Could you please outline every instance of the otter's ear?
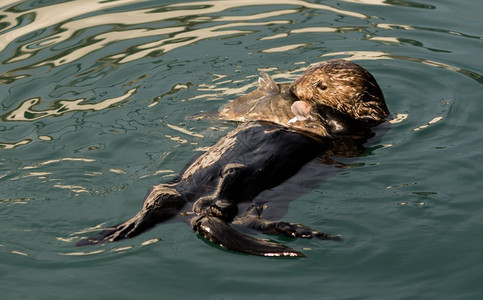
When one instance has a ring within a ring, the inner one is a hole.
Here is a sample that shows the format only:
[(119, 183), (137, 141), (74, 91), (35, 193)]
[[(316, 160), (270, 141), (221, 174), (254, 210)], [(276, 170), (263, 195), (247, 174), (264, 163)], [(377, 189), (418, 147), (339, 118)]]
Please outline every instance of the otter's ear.
[(259, 86), (258, 90), (262, 91), (266, 93), (278, 93), (280, 90), (279, 86), (275, 83), (275, 82), (269, 75), (262, 71), (259, 73), (259, 77), (260, 76), (258, 80)]

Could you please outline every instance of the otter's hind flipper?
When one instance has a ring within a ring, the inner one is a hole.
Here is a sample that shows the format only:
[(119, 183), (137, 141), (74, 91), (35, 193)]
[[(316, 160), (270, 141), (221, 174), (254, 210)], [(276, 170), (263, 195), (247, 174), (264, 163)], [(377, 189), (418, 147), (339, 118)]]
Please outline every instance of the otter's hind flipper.
[(242, 233), (234, 229), (221, 219), (213, 216), (200, 216), (192, 219), (191, 224), (192, 228), (204, 237), (212, 242), (221, 246), (229, 250), (254, 255), (276, 257), (288, 256), (291, 257), (305, 257), (304, 254), (288, 247), (273, 242), (257, 239)]
[(233, 223), (245, 226), (252, 229), (259, 231), (266, 234), (273, 234), (296, 238), (317, 238), (327, 240), (342, 241), (341, 235), (337, 234), (329, 234), (317, 231), (301, 224), (268, 220), (261, 217), (264, 206), (262, 205), (254, 205), (247, 209), (244, 215), (235, 219)]

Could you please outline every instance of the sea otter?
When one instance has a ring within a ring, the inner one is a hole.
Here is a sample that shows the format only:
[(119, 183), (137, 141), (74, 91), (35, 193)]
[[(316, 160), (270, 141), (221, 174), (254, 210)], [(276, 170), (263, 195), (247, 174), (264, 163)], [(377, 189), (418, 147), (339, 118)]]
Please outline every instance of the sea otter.
[[(255, 238), (239, 230), (245, 228), (268, 234), (275, 234), (294, 237), (340, 240), (341, 236), (323, 233), (300, 224), (263, 219), (263, 211), (270, 203), (270, 199), (253, 201), (262, 191), (275, 187), (296, 174), (304, 165), (317, 158), (333, 155), (352, 156), (359, 154), (363, 145), (372, 135), (371, 127), (383, 122), (389, 113), (382, 92), (373, 76), (361, 66), (348, 61), (338, 59), (323, 62), (309, 68), (290, 85), (277, 85), (265, 72), (260, 74), (258, 89), (229, 103), (216, 114), (219, 119), (242, 122), (239, 126), (224, 137), (187, 167), (174, 181), (157, 185), (150, 190), (139, 213), (122, 224), (108, 228), (94, 236), (79, 240), (78, 245), (102, 244), (136, 236), (159, 223), (180, 215), (190, 218), (191, 227), (206, 239), (229, 250), (260, 256), (305, 256), (301, 252), (277, 243)], [(239, 211), (242, 203), (250, 203), (245, 211)]]

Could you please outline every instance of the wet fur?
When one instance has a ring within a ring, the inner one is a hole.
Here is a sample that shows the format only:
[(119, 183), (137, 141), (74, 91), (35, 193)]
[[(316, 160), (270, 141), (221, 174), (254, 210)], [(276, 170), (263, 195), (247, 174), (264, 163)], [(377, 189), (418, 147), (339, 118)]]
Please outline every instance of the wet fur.
[[(263, 233), (295, 237), (340, 240), (340, 236), (323, 233), (300, 224), (264, 219), (263, 212), (267, 206), (274, 205), (270, 200), (256, 198), (263, 191), (276, 187), (294, 175), (305, 165), (318, 157), (339, 156), (356, 156), (362, 151), (364, 142), (372, 135), (370, 127), (381, 122), (388, 114), (382, 93), (372, 75), (359, 66), (346, 61), (336, 60), (323, 63), (309, 69), (289, 87), (284, 88), (277, 85), (268, 77), (263, 75), (259, 89), (234, 101), (219, 112), (222, 119), (244, 121), (186, 168), (175, 181), (154, 186), (146, 198), (140, 212), (128, 221), (105, 230), (94, 236), (80, 240), (77, 245), (102, 244), (136, 236), (158, 224), (181, 214), (190, 218), (191, 227), (208, 240), (229, 250), (255, 255), (268, 256), (305, 256), (301, 252), (277, 243), (257, 239), (238, 230), (238, 228), (246, 228)], [(316, 128), (308, 123), (300, 123), (290, 127), (287, 122), (290, 117), (290, 105), (297, 100), (307, 101), (311, 106), (312, 121)], [(268, 103), (277, 110), (268, 110), (261, 103)], [(245, 211), (239, 211), (242, 203), (250, 203)], [(345, 86), (346, 92), (340, 92)]]

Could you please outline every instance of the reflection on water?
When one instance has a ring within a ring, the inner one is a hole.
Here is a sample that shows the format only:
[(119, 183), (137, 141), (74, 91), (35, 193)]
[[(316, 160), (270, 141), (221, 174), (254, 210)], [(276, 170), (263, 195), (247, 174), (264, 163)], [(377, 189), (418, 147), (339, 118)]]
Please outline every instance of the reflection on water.
[(87, 99), (83, 98), (72, 100), (57, 100), (52, 103), (53, 109), (39, 110), (35, 110), (32, 108), (42, 100), (39, 98), (35, 98), (26, 100), (16, 109), (2, 116), (3, 121), (33, 121), (51, 116), (59, 116), (66, 113), (76, 111), (88, 111), (90, 110), (95, 111), (102, 110), (123, 102), (136, 92), (137, 88), (132, 89), (127, 91), (124, 96), (103, 100), (95, 104), (83, 104), (81, 103)]
[(6, 142), (0, 141), (0, 149), (11, 149), (15, 148), (19, 146), (25, 145), (33, 141), (29, 138), (15, 142)]
[[(192, 44), (200, 40), (227, 35), (247, 34), (251, 31), (243, 30), (226, 30), (226, 28), (268, 25), (272, 22), (248, 23), (239, 21), (259, 20), (298, 12), (294, 10), (280, 10), (247, 16), (210, 16), (214, 14), (240, 7), (257, 6), (284, 5), (297, 6), (330, 11), (358, 18), (366, 18), (366, 16), (355, 12), (340, 10), (330, 6), (294, 0), (276, 1), (207, 1), (168, 5), (161, 8), (149, 9), (131, 10), (124, 12), (106, 13), (98, 15), (89, 15), (89, 13), (102, 11), (114, 7), (137, 2), (132, 0), (109, 2), (90, 0), (68, 2), (34, 9), (12, 12), (13, 8), (4, 8), (3, 20), (6, 27), (0, 33), (0, 51), (4, 49), (15, 40), (22, 37), (33, 33), (34, 37), (29, 37), (30, 42), (25, 43), (17, 49), (15, 56), (5, 61), (7, 64), (30, 58), (42, 49), (49, 48), (56, 52), (55, 57), (29, 65), (28, 69), (46, 65), (57, 66), (75, 61), (112, 43), (134, 38), (157, 37), (156, 41), (143, 44), (138, 44), (125, 53), (111, 54), (107, 58), (112, 59), (119, 63), (124, 63), (147, 56), (152, 53), (164, 53), (185, 45)], [(106, 32), (89, 37), (82, 45), (74, 50), (56, 51), (55, 45), (65, 42), (88, 29), (107, 25), (111, 28)], [(190, 26), (211, 21), (220, 22), (231, 22), (226, 24), (196, 29), (174, 25), (178, 19), (184, 19)], [(140, 28), (130, 29), (125, 27), (157, 22), (149, 27), (160, 26), (163, 22), (167, 22), (163, 28)], [(17, 21), (28, 17), (33, 19), (29, 24), (20, 26)], [(54, 27), (52, 33), (46, 35), (39, 31), (50, 27)], [(289, 21), (274, 21), (275, 25)], [(13, 75), (5, 76), (11, 80)], [(168, 35), (165, 39), (159, 37)], [(64, 12), (59, 15), (58, 11)]]
[[(481, 219), (479, 175), (481, 171), (481, 111), (479, 101), (483, 79), (477, 53), (481, 52), (480, 3), (475, 1), (337, 0), (239, 0), (202, 1), (186, 0), (85, 0), (27, 1), (3, 0), (0, 4), (0, 209), (2, 296), (8, 299), (25, 299), (17, 291), (38, 290), (38, 299), (63, 294), (79, 300), (91, 296), (84, 286), (96, 286), (98, 298), (113, 298), (113, 294), (98, 294), (109, 284), (128, 281), (137, 289), (131, 298), (151, 298), (162, 280), (165, 298), (226, 298), (243, 299), (259, 297), (260, 281), (266, 293), (282, 300), (323, 294), (330, 298), (392, 298), (432, 298), (429, 289), (444, 290), (449, 282), (460, 286), (458, 296), (479, 299), (469, 292), (480, 286), (481, 268), (477, 262), (482, 244), (472, 237)], [(200, 119), (229, 101), (256, 88), (259, 71), (265, 71), (279, 83), (290, 83), (313, 63), (336, 57), (356, 61), (373, 73), (383, 89), (392, 117), (385, 133), (357, 162), (349, 162), (338, 175), (328, 176), (327, 183), (292, 204), (287, 218), (343, 234), (347, 241), (335, 245), (313, 240), (290, 240), (296, 248), (312, 249), (307, 260), (269, 262), (223, 252), (200, 243), (187, 226), (161, 226), (137, 239), (87, 250), (72, 246), (82, 237), (117, 223), (138, 208), (149, 185), (172, 180), (190, 159), (227, 133), (236, 124)], [(149, 264), (156, 276), (140, 276)], [(381, 283), (376, 292), (368, 290), (376, 281)], [(122, 299), (127, 287), (116, 285)], [(173, 283), (183, 277), (182, 286)]]
[[(111, 253), (122, 253), (133, 249), (137, 246), (131, 245), (127, 246), (115, 247), (110, 249), (92, 250), (78, 251), (72, 252), (58, 253), (58, 255), (65, 256), (86, 256), (95, 255), (108, 252)], [(161, 240), (157, 238), (153, 238), (140, 243), (138, 247), (143, 247), (157, 243), (161, 241)], [(62, 238), (58, 237), (57, 240), (70, 243), (70, 242), (78, 240), (78, 237), (74, 236), (69, 238)]]
[(63, 162), (67, 161), (76, 162), (92, 162), (96, 161), (94, 159), (82, 158), (60, 158), (62, 159), (58, 159), (41, 162), (37, 163), (33, 166), (27, 166), (20, 168), (23, 169), (32, 169), (37, 168), (40, 166), (48, 165), (49, 164)]
[[(348, 60), (373, 60), (394, 59), (401, 60), (412, 61), (435, 67), (457, 72), (469, 77), (473, 79), (478, 81), (482, 81), (483, 77), (479, 74), (468, 70), (443, 63), (426, 59), (417, 58), (413, 57), (398, 55), (393, 55), (389, 53), (372, 51), (343, 51), (339, 52), (328, 53), (321, 56), (326, 57), (341, 56)], [(382, 38), (383, 41), (386, 42), (386, 38)], [(375, 38), (376, 41), (381, 39)]]
[(394, 5), (401, 6), (405, 6), (418, 8), (427, 9), (435, 9), (436, 7), (432, 5), (427, 4), (413, 1), (391, 0), (342, 0), (340, 1), (347, 2), (361, 4), (375, 5), (386, 6)]

